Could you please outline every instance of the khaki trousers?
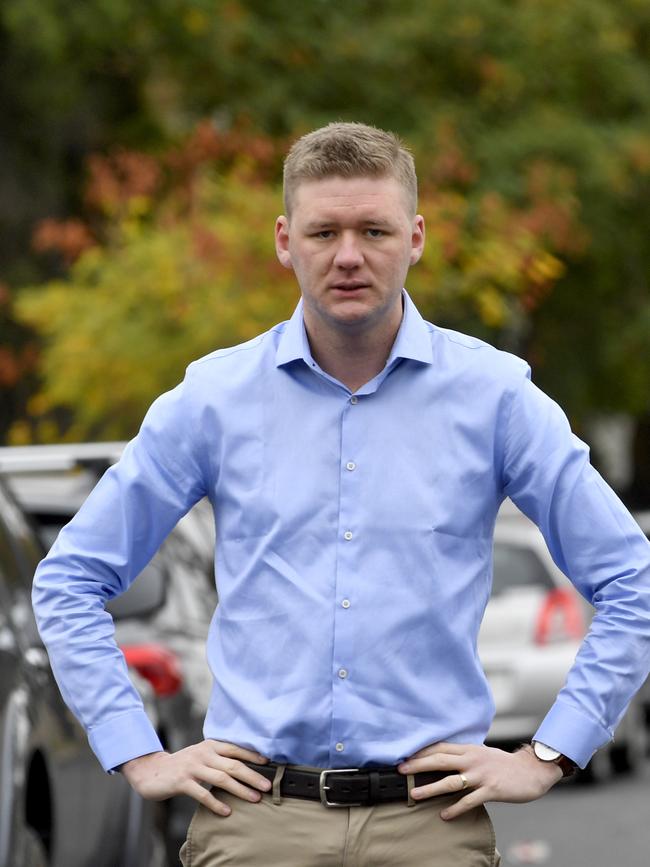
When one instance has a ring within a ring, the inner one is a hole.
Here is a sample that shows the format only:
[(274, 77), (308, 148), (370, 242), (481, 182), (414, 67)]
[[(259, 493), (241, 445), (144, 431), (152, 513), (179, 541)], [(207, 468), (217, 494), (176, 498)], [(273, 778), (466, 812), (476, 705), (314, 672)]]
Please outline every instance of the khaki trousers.
[(444, 796), (411, 803), (395, 802), (366, 807), (327, 808), (319, 802), (279, 796), (276, 785), (276, 794), (265, 792), (257, 803), (245, 801), (223, 790), (215, 790), (215, 795), (233, 809), (229, 817), (220, 817), (201, 805), (195, 812), (179, 857), (183, 867), (330, 867), (497, 867), (501, 860), (495, 846), (494, 830), (487, 811), (482, 806), (446, 823), (438, 813), (458, 799), (459, 795)]

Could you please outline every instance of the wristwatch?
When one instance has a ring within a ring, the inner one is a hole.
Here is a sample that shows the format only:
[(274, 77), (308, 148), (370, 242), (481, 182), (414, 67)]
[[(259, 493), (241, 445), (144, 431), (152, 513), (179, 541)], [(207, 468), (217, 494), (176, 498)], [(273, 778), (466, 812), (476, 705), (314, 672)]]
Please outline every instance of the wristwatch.
[(568, 777), (576, 773), (578, 766), (570, 759), (555, 749), (539, 741), (533, 740), (531, 745), (535, 756), (539, 760), (543, 762), (556, 764), (562, 771), (563, 777)]

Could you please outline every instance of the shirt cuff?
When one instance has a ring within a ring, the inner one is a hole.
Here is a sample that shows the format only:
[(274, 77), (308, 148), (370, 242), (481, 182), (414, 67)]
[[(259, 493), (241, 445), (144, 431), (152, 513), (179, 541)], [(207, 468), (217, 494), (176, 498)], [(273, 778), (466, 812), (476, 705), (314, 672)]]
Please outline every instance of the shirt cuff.
[(104, 770), (110, 773), (125, 762), (143, 755), (164, 750), (160, 740), (144, 710), (134, 709), (93, 727), (88, 734), (89, 743)]
[(558, 700), (551, 708), (538, 729), (533, 738), (560, 752), (576, 763), (581, 769), (586, 766), (594, 753), (612, 739), (612, 734), (604, 727), (570, 705)]

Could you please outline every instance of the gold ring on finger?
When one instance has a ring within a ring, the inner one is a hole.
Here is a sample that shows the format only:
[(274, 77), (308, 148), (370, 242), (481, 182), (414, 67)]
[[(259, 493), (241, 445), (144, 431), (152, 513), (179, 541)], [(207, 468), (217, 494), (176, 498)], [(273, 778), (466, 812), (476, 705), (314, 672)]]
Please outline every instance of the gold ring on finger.
[(469, 787), (469, 782), (465, 775), (464, 774), (459, 772), (459, 776), (461, 780), (462, 784), (461, 790), (464, 790)]

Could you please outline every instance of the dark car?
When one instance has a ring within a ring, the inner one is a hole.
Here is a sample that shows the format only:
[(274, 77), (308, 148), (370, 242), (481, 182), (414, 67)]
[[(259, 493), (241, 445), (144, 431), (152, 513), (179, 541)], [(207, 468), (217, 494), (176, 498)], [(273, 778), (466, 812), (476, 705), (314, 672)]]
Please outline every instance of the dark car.
[(49, 661), (38, 634), (31, 607), (31, 580), (43, 551), (26, 520), (4, 486), (0, 486), (0, 867), (127, 867), (157, 866), (161, 863), (155, 849), (152, 809), (118, 775), (111, 777), (101, 770), (87, 743), (86, 735), (63, 703), (49, 666)]
[[(107, 604), (116, 624), (116, 639), (133, 674), (133, 679), (146, 701), (147, 711), (165, 748), (175, 751), (202, 739), (202, 728), (211, 690), (211, 677), (206, 659), (205, 648), (209, 625), (217, 602), (214, 580), (214, 526), (210, 506), (202, 501), (183, 518), (165, 541), (156, 555), (125, 593)], [(124, 443), (0, 448), (0, 468), (22, 507), (36, 524), (45, 548), (50, 547), (62, 526), (72, 518), (102, 474), (121, 454)], [(177, 852), (184, 840), (195, 803), (186, 797), (178, 797), (155, 805), (157, 824), (164, 834), (168, 863), (178, 864)]]

